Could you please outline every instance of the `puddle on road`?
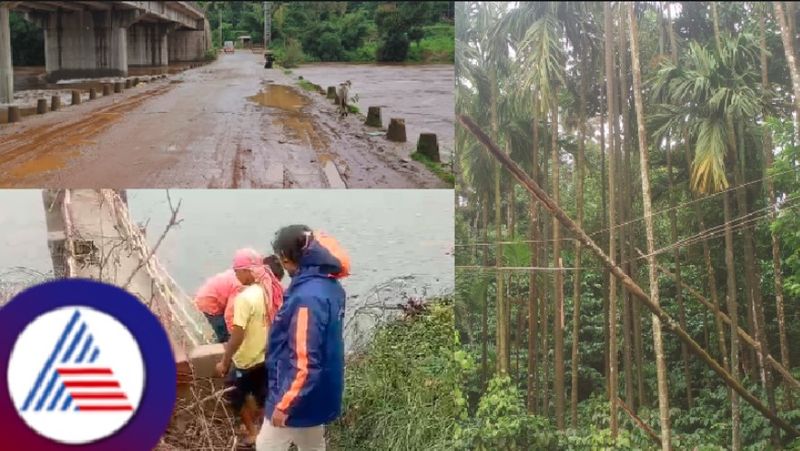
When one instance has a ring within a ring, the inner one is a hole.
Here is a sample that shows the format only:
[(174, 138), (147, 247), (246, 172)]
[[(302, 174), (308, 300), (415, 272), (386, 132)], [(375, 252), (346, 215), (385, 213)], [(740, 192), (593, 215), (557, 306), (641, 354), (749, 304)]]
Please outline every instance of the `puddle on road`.
[(311, 114), (303, 110), (311, 102), (304, 95), (290, 86), (282, 85), (268, 84), (257, 94), (247, 99), (264, 107), (274, 108), (281, 111), (276, 116), (276, 122), (281, 125), (291, 141), (310, 145), (313, 149), (318, 150), (327, 148), (327, 140), (325, 136), (317, 132), (317, 127)]
[(290, 86), (280, 85), (268, 84), (263, 90), (254, 96), (249, 97), (248, 100), (257, 103), (262, 106), (270, 107), (292, 112), (298, 112), (309, 103), (308, 99)]

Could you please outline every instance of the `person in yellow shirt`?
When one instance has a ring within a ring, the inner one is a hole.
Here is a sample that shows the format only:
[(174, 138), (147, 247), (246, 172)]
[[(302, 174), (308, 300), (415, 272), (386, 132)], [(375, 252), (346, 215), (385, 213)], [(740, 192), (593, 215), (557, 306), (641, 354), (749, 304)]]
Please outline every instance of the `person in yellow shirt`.
[[(272, 298), (272, 276), (264, 265), (262, 256), (252, 249), (243, 249), (235, 252), (233, 268), (236, 276), (244, 288), (234, 299), (232, 327), (230, 338), (227, 342), (222, 360), (216, 365), (218, 376), (223, 377), (229, 373), (233, 364), (232, 377), (235, 388), (230, 397), (232, 408), (239, 414), (248, 434), (241, 446), (252, 446), (258, 433), (257, 422), (263, 415), (266, 395), (266, 380), (265, 355), (270, 319), (270, 302)], [(248, 395), (255, 399), (255, 406), (247, 402)]]

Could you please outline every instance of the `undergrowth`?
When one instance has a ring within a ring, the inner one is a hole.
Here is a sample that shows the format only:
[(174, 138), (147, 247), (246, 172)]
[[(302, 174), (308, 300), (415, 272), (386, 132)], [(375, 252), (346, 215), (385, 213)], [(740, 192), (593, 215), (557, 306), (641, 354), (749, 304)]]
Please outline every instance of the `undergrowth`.
[(360, 353), (349, 359), (347, 363), (343, 415), (328, 428), (330, 450), (451, 450), (458, 421), (466, 414), (466, 402), (460, 390), (462, 368), (455, 356), (459, 353), (452, 304), (449, 300), (426, 303), (424, 308), (410, 310), (402, 317), (377, 328), (369, 345)]
[(418, 152), (414, 152), (411, 156), (413, 160), (423, 163), (427, 168), (441, 179), (450, 185), (454, 185), (455, 178), (453, 173), (446, 164), (434, 162), (424, 155)]

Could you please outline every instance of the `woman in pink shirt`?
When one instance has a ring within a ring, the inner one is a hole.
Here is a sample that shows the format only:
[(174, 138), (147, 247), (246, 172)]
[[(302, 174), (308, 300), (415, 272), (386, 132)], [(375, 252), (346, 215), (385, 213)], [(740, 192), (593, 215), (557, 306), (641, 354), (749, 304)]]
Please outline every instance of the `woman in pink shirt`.
[[(235, 275), (234, 270), (230, 269), (208, 278), (198, 291), (195, 300), (195, 305), (206, 317), (213, 329), (219, 343), (224, 343), (228, 341), (232, 316), (232, 309), (228, 308), (230, 302), (243, 287)], [(264, 264), (268, 266), (279, 282), (284, 277), (284, 270), (276, 256), (271, 255), (264, 258)]]

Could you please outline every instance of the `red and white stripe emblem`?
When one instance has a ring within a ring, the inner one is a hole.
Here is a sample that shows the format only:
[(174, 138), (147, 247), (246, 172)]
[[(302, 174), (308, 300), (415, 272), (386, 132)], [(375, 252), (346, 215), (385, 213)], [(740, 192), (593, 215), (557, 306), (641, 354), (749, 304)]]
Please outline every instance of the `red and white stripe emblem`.
[(107, 367), (82, 366), (80, 367), (58, 367), (57, 371), (64, 384), (65, 388), (77, 405), (77, 410), (84, 411), (110, 412), (115, 411), (132, 411), (133, 407), (122, 389), (118, 380), (114, 375), (112, 369)]

